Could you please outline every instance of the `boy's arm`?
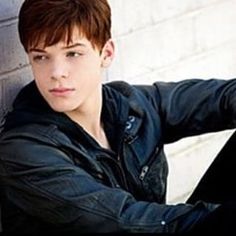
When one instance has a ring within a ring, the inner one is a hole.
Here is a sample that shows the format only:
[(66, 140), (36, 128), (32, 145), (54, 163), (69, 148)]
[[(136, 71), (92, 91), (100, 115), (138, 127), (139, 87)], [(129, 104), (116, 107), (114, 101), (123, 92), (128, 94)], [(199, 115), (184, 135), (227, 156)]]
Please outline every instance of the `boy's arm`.
[[(80, 167), (75, 165), (65, 153), (57, 148), (37, 142), (22, 139), (14, 140), (14, 143), (7, 139), (0, 148), (0, 175), (2, 182), (6, 184), (8, 197), (12, 202), (29, 215), (36, 217), (52, 225), (56, 225), (67, 230), (74, 232), (156, 232), (174, 232), (181, 228), (188, 227), (210, 211), (210, 205), (200, 203), (194, 206), (183, 204), (172, 206), (152, 202), (138, 201), (129, 193), (119, 188), (112, 188), (103, 184)], [(181, 223), (184, 215), (185, 220)]]
[(165, 142), (172, 142), (184, 137), (211, 132), (219, 131), (236, 127), (236, 79), (226, 80), (209, 79), (211, 80), (190, 79), (179, 82), (165, 83), (161, 82), (153, 84), (157, 88), (158, 100), (158, 109), (160, 109), (164, 138)]

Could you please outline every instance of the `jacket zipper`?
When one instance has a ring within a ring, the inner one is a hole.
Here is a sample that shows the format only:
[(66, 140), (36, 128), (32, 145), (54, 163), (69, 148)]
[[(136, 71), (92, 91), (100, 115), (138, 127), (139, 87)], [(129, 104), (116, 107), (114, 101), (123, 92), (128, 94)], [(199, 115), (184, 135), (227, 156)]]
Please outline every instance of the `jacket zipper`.
[(127, 189), (125, 190), (129, 190), (128, 185), (125, 174), (122, 168), (122, 165), (120, 157), (118, 155), (117, 161), (118, 159), (117, 164), (119, 166), (119, 170), (122, 176), (122, 181), (123, 179), (124, 187)]
[(142, 167), (141, 174), (140, 173), (139, 178), (142, 182), (144, 178), (149, 169), (149, 166), (146, 165)]
[(100, 156), (104, 158), (105, 158), (110, 161), (114, 163), (116, 165), (118, 172), (119, 170), (120, 175), (121, 176), (119, 176), (122, 183), (123, 183), (123, 187), (127, 190), (129, 189), (128, 186), (125, 176), (123, 169), (122, 171), (122, 166), (121, 162), (120, 157), (117, 157), (117, 160), (115, 160), (109, 156), (105, 155)]
[(142, 182), (143, 181), (145, 177), (149, 170), (150, 166), (156, 158), (156, 157), (160, 151), (160, 149), (158, 146), (154, 151), (154, 152), (151, 157), (143, 167), (142, 166), (141, 172), (139, 176), (139, 178)]

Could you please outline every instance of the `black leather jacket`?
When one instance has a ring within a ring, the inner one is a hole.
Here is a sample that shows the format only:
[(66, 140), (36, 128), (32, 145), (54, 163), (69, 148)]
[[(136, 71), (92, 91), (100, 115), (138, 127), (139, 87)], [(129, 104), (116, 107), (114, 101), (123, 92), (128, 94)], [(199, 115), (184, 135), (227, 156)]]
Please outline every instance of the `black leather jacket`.
[(101, 148), (96, 141), (79, 126), (69, 119), (66, 115), (52, 111), (40, 95), (33, 81), (20, 92), (15, 101), (13, 111), (7, 115), (4, 130), (1, 135), (0, 142), (0, 179), (2, 210), (3, 231), (16, 233), (63, 232), (128, 232), (169, 233), (186, 231), (218, 206), (200, 201), (194, 205), (185, 204), (165, 205), (166, 185), (168, 171), (166, 159), (163, 149), (164, 144), (178, 140), (184, 137), (236, 127), (236, 80), (203, 80), (193, 79), (174, 83), (165, 83), (161, 82), (148, 86), (132, 86), (123, 82), (114, 82), (103, 85), (103, 103), (102, 118), (105, 125), (105, 131), (113, 151)]

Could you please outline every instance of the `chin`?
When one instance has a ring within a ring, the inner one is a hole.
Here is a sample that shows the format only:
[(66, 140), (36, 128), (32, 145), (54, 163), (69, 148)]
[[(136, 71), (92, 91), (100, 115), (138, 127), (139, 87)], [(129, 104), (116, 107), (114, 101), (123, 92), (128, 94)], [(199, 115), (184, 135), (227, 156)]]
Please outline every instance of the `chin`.
[(51, 106), (51, 108), (56, 112), (65, 113), (69, 112), (68, 113), (73, 111), (77, 109), (73, 107), (67, 107), (55, 106)]
[(77, 109), (78, 108), (78, 104), (71, 104), (70, 102), (70, 105), (67, 101), (67, 103), (62, 101), (58, 102), (54, 102), (56, 101), (49, 103), (50, 106), (52, 110), (54, 110), (56, 112), (60, 112), (64, 113), (73, 111)]
[(51, 106), (52, 110), (54, 110), (56, 112), (62, 112), (63, 113), (68, 111), (68, 108), (60, 106)]

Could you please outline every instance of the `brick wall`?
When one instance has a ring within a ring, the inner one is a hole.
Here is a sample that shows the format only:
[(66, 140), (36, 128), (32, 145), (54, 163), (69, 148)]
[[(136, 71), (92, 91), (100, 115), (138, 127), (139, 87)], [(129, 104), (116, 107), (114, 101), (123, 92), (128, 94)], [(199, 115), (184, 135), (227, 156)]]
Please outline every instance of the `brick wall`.
[[(116, 45), (116, 57), (113, 64), (106, 74), (106, 80), (124, 80), (134, 83), (150, 83), (157, 80), (174, 81), (191, 78), (202, 78), (206, 79), (214, 77), (227, 79), (234, 77), (236, 70), (236, 32), (234, 28), (236, 21), (236, 0), (183, 0), (179, 1), (173, 0), (109, 0), (113, 11), (113, 34)], [(169, 155), (170, 171), (168, 194), (168, 202), (176, 202), (185, 199), (196, 184), (200, 177), (228, 136), (231, 132), (223, 132), (216, 134), (206, 135), (182, 140), (172, 145), (167, 145), (166, 150)], [(1, 53), (0, 62), (0, 117), (6, 112), (19, 89), (32, 78), (26, 57), (17, 37), (17, 13), (23, 0), (0, 0), (0, 49)]]
[(17, 14), (20, 6), (23, 1), (21, 0), (1, 0), (0, 3), (0, 50), (1, 54), (0, 61), (0, 117), (2, 117), (10, 107), (11, 103), (15, 96), (17, 92), (31, 77), (27, 63), (26, 57), (20, 44), (18, 39), (17, 32)]
[[(236, 33), (235, 29), (236, 17), (236, 0), (183, 0), (179, 1), (171, 0), (109, 0), (113, 10), (113, 35), (115, 39), (117, 49), (116, 58), (112, 66), (107, 73), (107, 80), (125, 80), (132, 83), (151, 83), (156, 80), (173, 81), (191, 78), (201, 78), (206, 79), (213, 78), (221, 78), (228, 79), (234, 77), (236, 73)], [(188, 138), (167, 146), (166, 150), (170, 167), (168, 194), (168, 202), (173, 203), (185, 200), (189, 195), (198, 182), (200, 178), (224, 143), (232, 131), (228, 131), (215, 134), (204, 135), (192, 138)]]

